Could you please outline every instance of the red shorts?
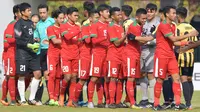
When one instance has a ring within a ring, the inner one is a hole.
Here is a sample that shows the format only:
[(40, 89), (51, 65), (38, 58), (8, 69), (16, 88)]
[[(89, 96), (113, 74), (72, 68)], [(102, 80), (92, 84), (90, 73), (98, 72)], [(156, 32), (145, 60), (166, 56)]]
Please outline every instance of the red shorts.
[(164, 79), (166, 78), (168, 74), (174, 75), (172, 74), (178, 74), (179, 72), (178, 63), (176, 59), (177, 58), (160, 58), (154, 57), (154, 76), (157, 77)]
[(90, 59), (82, 58), (83, 59), (79, 59), (79, 69), (78, 78), (83, 79), (89, 79), (90, 63)]
[(63, 74), (66, 75), (77, 74), (78, 72), (78, 59), (73, 59), (61, 58), (61, 65)]
[(91, 60), (90, 75), (90, 76), (101, 77), (106, 76), (107, 68), (106, 59), (105, 61), (106, 57), (106, 54), (96, 55), (98, 54), (92, 54)]
[(118, 78), (120, 73), (121, 65), (119, 62), (113, 61), (108, 61), (108, 77)]
[(4, 58), (3, 60), (4, 72), (6, 76), (16, 76), (16, 70), (15, 59), (13, 58)]
[(49, 56), (48, 54), (47, 59), (47, 65), (49, 73), (49, 77), (58, 78), (60, 78), (62, 73), (61, 72), (60, 57)]
[(140, 78), (141, 77), (140, 72), (140, 59), (134, 58), (134, 56), (129, 56), (131, 57), (126, 57), (126, 59), (124, 59), (123, 65), (124, 77), (131, 78)]

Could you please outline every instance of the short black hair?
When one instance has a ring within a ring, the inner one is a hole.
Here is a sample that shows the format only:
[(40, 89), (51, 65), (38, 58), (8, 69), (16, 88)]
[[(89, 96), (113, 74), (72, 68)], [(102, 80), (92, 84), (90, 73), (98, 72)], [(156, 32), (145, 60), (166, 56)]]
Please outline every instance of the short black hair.
[(113, 14), (117, 11), (120, 11), (120, 8), (116, 7), (112, 7), (110, 10), (110, 15), (115, 15)]
[(89, 17), (93, 16), (96, 12), (97, 13), (99, 12), (95, 9), (93, 9), (89, 11)]
[(44, 8), (46, 8), (47, 12), (48, 12), (49, 9), (47, 5), (45, 4), (41, 4), (38, 6), (38, 10)]
[(67, 14), (72, 14), (74, 12), (78, 12), (78, 9), (75, 7), (69, 7), (67, 11)]
[(88, 12), (93, 9), (95, 8), (95, 6), (93, 2), (89, 1), (85, 1), (83, 4), (84, 11), (85, 10), (89, 11)]
[(146, 6), (146, 10), (153, 10), (157, 11), (157, 5), (152, 3), (148, 3)]
[(126, 16), (130, 16), (131, 12), (132, 14), (133, 8), (131, 6), (127, 5), (123, 5), (122, 8), (123, 13), (124, 12)]
[(61, 14), (64, 14), (61, 10), (57, 9), (58, 10), (54, 10), (52, 13), (52, 18), (59, 18), (57, 17)]
[(20, 10), (20, 5), (18, 4), (16, 5), (14, 5), (13, 8), (14, 19), (16, 19), (15, 13), (18, 13)]
[(67, 13), (68, 8), (64, 5), (60, 5), (62, 6), (59, 6), (59, 10), (63, 12), (64, 14), (68, 14)]
[(164, 15), (166, 18), (166, 13), (169, 13), (170, 11), (170, 9), (175, 9), (176, 11), (176, 7), (174, 6), (165, 6), (163, 10)]
[(179, 7), (178, 9), (177, 7), (176, 14), (180, 16), (180, 17), (185, 19), (187, 16), (187, 9), (184, 7)]
[(147, 14), (147, 11), (143, 8), (139, 8), (138, 10), (137, 8), (136, 15), (136, 16), (140, 16), (142, 14)]
[(100, 4), (102, 5), (99, 5), (97, 9), (98, 13), (100, 13), (100, 11), (109, 10), (111, 7), (109, 5), (105, 4)]
[(163, 8), (160, 8), (159, 11), (159, 13), (163, 13), (164, 12)]
[(31, 16), (31, 18), (35, 17), (35, 16), (39, 18), (40, 21), (40, 16), (38, 14), (34, 14)]
[(20, 11), (20, 12), (24, 11), (29, 8), (31, 8), (31, 5), (28, 3), (24, 2), (20, 4), (20, 9), (19, 7)]

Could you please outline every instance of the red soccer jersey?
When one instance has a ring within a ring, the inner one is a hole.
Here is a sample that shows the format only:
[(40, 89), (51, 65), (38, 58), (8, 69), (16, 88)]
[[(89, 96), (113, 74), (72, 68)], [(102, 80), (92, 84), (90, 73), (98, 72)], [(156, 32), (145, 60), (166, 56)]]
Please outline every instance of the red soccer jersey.
[(78, 25), (70, 23), (71, 22), (67, 22), (64, 24), (62, 24), (60, 28), (61, 28), (61, 35), (63, 36), (62, 43), (62, 50), (61, 50), (63, 54), (63, 56), (64, 56), (69, 59), (78, 59), (79, 57), (78, 39), (80, 35), (80, 27)]
[(14, 26), (17, 21), (16, 20), (12, 20), (14, 21), (10, 22), (5, 30), (4, 35), (4, 46), (5, 44), (4, 48), (7, 48), (5, 50), (7, 55), (9, 58), (13, 58), (15, 55), (15, 48), (16, 44), (15, 43), (14, 30)]
[[(135, 56), (133, 57), (139, 58), (140, 56), (141, 50), (139, 42), (135, 40), (128, 40), (128, 43), (124, 49), (124, 50), (126, 53), (126, 55), (131, 56)], [(141, 36), (142, 34), (142, 26), (137, 23), (137, 21), (135, 21), (129, 26), (128, 30), (128, 34), (131, 33), (136, 36)]]
[(51, 27), (50, 25), (47, 29), (47, 34), (50, 41), (49, 42), (48, 55), (50, 55), (54, 56), (59, 55), (59, 54), (61, 50), (61, 44), (54, 44), (51, 39), (56, 38), (57, 39), (61, 39), (60, 31), (60, 27), (53, 25)]
[(107, 35), (108, 23), (103, 22), (99, 21), (97, 22), (93, 24), (92, 23), (91, 30), (92, 43), (93, 45), (92, 52), (97, 54), (101, 54), (102, 53), (106, 54), (106, 51), (109, 44), (109, 42), (107, 38), (108, 37)]
[(156, 34), (156, 48), (155, 55), (159, 58), (170, 58), (175, 57), (174, 51), (173, 48), (173, 43), (168, 37), (175, 34), (175, 24), (170, 24), (166, 23), (166, 21), (162, 22), (161, 22), (158, 27)]
[(124, 43), (123, 43), (119, 46), (115, 46), (113, 42), (120, 39), (120, 37), (121, 39), (124, 33), (124, 30), (122, 26), (117, 24), (115, 24), (112, 22), (111, 22), (108, 27), (108, 37), (110, 41), (111, 44), (109, 45), (107, 55), (107, 60), (119, 61), (120, 63), (122, 60), (122, 56), (124, 45)]

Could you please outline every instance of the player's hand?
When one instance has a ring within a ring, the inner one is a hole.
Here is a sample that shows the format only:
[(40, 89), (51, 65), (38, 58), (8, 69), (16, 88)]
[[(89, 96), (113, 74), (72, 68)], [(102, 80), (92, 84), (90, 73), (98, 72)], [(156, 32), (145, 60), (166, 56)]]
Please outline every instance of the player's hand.
[(198, 36), (199, 34), (200, 33), (196, 30), (194, 30), (190, 32), (189, 35), (189, 36), (193, 37), (191, 36)]
[(40, 45), (41, 44), (37, 43), (32, 44), (28, 43), (27, 46), (29, 48), (35, 53), (37, 53), (40, 46)]
[(150, 41), (151, 41), (155, 38), (152, 36), (146, 36), (145, 38), (147, 42)]
[(40, 42), (40, 38), (34, 38), (35, 43), (36, 42)]

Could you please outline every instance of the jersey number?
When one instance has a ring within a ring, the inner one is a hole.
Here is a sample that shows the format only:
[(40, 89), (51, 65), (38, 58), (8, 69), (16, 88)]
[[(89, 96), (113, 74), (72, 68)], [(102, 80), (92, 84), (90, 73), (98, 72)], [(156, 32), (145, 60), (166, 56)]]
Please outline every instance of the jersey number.
[(163, 74), (163, 69), (159, 69), (159, 73), (161, 77)]
[(20, 65), (20, 71), (25, 71), (25, 65)]
[(63, 66), (63, 72), (69, 72), (69, 67), (67, 66)]

